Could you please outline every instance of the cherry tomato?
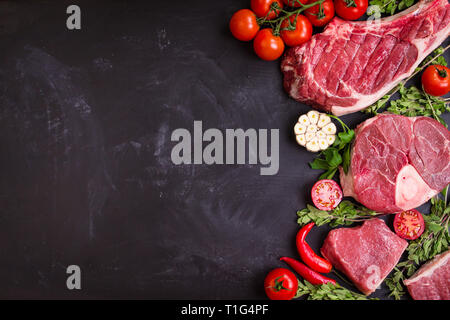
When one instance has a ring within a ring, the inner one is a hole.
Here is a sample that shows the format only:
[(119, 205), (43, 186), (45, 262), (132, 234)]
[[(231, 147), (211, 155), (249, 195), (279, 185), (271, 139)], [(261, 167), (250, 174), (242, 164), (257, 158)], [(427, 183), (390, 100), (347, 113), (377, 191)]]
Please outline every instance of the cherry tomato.
[(283, 41), (280, 36), (275, 36), (271, 28), (266, 28), (259, 31), (254, 40), (253, 44), (255, 53), (263, 60), (270, 61), (278, 59), (282, 54), (284, 50), (285, 46)]
[[(301, 7), (301, 4), (302, 4), (307, 4), (309, 0), (283, 0), (284, 3), (289, 6), (294, 7)], [(301, 2), (302, 3), (300, 4), (299, 2)]]
[(305, 10), (305, 16), (309, 19), (313, 26), (321, 27), (327, 24), (334, 16), (335, 11), (333, 1), (331, 0), (326, 0), (322, 3), (314, 6)]
[(450, 69), (444, 66), (438, 65), (431, 65), (426, 68), (422, 75), (422, 83), (424, 91), (429, 94), (435, 96), (441, 96), (447, 94), (450, 90)]
[(230, 21), (229, 26), (231, 32), (236, 39), (243, 41), (250, 41), (255, 37), (258, 32), (260, 28), (256, 20), (256, 16), (251, 10), (247, 9), (241, 9), (234, 13)]
[[(306, 42), (312, 37), (312, 32), (313, 30), (312, 25), (308, 19), (303, 15), (298, 15), (296, 20), (294, 14), (288, 19), (284, 20), (281, 26), (282, 29), (281, 34), (282, 39), (286, 45), (291, 46), (296, 46)], [(295, 20), (295, 30), (282, 30), (289, 27), (289, 20), (293, 26)]]
[(328, 211), (336, 208), (341, 201), (343, 196), (343, 193), (339, 185), (333, 180), (328, 179), (324, 179), (316, 182), (313, 187), (311, 193), (312, 200), (314, 204), (318, 209)]
[(251, 8), (254, 13), (259, 17), (267, 17), (268, 20), (274, 19), (278, 15), (280, 11), (279, 9), (275, 11), (270, 7), (274, 5), (275, 2), (277, 4), (279, 8), (283, 8), (283, 4), (281, 0), (251, 0)]
[(294, 273), (289, 270), (285, 268), (276, 268), (270, 272), (266, 277), (264, 283), (265, 291), (268, 297), (272, 300), (291, 300), (296, 294), (298, 287), (298, 282), (296, 277)]
[(363, 16), (366, 11), (368, 7), (368, 0), (336, 0), (334, 2), (336, 14), (342, 18), (348, 20), (354, 20), (358, 19)]
[(425, 223), (422, 215), (418, 210), (413, 209), (406, 211), (402, 212), (395, 215), (394, 222), (394, 229), (397, 235), (405, 239), (410, 240), (414, 240), (420, 237), (424, 231), (425, 227)]

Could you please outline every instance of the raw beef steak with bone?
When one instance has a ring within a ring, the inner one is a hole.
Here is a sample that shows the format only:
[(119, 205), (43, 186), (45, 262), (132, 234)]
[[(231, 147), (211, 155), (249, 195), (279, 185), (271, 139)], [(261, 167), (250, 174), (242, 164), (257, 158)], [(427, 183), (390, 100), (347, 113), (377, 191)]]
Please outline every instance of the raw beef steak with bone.
[(329, 23), (324, 32), (314, 35), (311, 40), (299, 46), (289, 49), (284, 56), (281, 66), (284, 76), (284, 88), (294, 99), (339, 116), (361, 110), (373, 104), (393, 88), (402, 80), (411, 75), (422, 60), (443, 42), (450, 33), (450, 6), (447, 0), (423, 0), (408, 9), (394, 16), (373, 21), (344, 21), (337, 16)]
[(426, 117), (408, 117), (391, 114), (381, 114), (362, 123), (355, 129), (355, 139), (353, 143), (349, 170), (346, 175), (340, 168), (340, 178), (344, 196), (351, 196), (368, 208), (380, 212), (391, 213), (408, 210), (420, 206), (447, 186), (450, 182), (450, 132), (436, 120)]

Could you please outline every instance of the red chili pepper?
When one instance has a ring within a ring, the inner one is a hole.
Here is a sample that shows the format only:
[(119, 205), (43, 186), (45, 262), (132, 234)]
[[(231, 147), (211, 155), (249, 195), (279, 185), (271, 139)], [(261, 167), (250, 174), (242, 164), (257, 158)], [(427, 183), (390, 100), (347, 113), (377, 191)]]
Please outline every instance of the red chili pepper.
[(297, 234), (296, 238), (296, 242), (297, 248), (301, 258), (305, 264), (314, 270), (321, 273), (329, 273), (332, 269), (332, 264), (327, 260), (317, 255), (308, 244), (305, 240), (306, 237), (314, 225), (314, 222), (311, 222), (300, 229), (300, 230)]
[(298, 261), (288, 257), (283, 257), (279, 259), (285, 262), (291, 267), (301, 276), (307, 281), (314, 285), (318, 285), (328, 283), (336, 284), (336, 281), (321, 274), (311, 269), (304, 264)]

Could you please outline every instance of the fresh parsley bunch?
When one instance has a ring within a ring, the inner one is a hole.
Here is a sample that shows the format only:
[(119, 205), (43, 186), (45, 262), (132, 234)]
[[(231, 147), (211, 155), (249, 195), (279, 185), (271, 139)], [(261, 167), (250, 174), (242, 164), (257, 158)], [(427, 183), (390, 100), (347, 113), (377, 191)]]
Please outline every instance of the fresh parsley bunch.
[(384, 14), (393, 15), (395, 12), (403, 10), (413, 5), (416, 2), (413, 0), (399, 0), (401, 1), (395, 0), (371, 0), (369, 9), (367, 13), (368, 15), (379, 14)]
[(308, 207), (297, 212), (297, 223), (302, 226), (310, 222), (313, 222), (319, 226), (326, 224), (330, 224), (331, 227), (335, 227), (341, 225), (349, 225), (355, 222), (360, 222), (372, 218), (381, 214), (367, 208), (361, 205), (356, 204), (348, 200), (344, 200), (334, 209), (330, 211), (326, 211), (320, 210), (311, 205), (306, 205)]
[(442, 113), (450, 111), (450, 107), (447, 102), (438, 97), (431, 96), (413, 86), (408, 88), (407, 89), (402, 84), (399, 90), (400, 98), (396, 100), (391, 101), (389, 106), (386, 110), (392, 113), (413, 117), (414, 116), (425, 116), (432, 117), (437, 120), (445, 126), (447, 126), (445, 120), (441, 117)]
[(431, 63), (432, 64), (447, 66), (447, 62), (444, 57), (443, 55), (445, 51), (445, 49), (441, 46), (433, 51), (433, 53), (425, 58), (416, 70), (420, 72), (423, 69), (422, 66), (425, 66)]
[(305, 280), (303, 282), (298, 280), (298, 288), (296, 296), (293, 298), (298, 298), (302, 296), (307, 295), (307, 300), (379, 300), (377, 299), (370, 299), (363, 295), (349, 290), (337, 284), (334, 285), (330, 283), (319, 285), (313, 285)]

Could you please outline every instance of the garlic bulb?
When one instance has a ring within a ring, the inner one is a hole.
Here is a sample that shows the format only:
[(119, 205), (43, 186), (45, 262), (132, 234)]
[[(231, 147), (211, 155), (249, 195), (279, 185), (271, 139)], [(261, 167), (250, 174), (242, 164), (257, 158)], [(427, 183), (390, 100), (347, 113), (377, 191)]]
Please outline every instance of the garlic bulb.
[(333, 144), (336, 138), (335, 135), (337, 130), (335, 125), (331, 122), (331, 118), (325, 113), (320, 113), (314, 110), (310, 110), (306, 115), (301, 115), (294, 127), (294, 132), (296, 136), (296, 140), (299, 145), (306, 147), (307, 151), (316, 152), (326, 149)]

